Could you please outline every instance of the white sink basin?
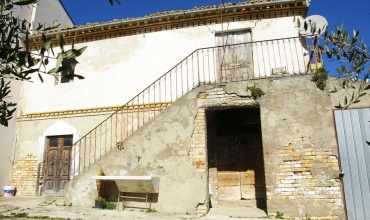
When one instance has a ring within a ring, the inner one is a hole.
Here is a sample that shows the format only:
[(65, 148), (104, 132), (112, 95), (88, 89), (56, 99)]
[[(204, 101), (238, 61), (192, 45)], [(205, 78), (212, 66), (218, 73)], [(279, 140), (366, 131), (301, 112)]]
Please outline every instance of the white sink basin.
[(159, 193), (159, 177), (147, 176), (92, 176), (92, 179), (97, 179), (104, 180), (115, 181), (118, 188), (120, 192), (144, 193)]

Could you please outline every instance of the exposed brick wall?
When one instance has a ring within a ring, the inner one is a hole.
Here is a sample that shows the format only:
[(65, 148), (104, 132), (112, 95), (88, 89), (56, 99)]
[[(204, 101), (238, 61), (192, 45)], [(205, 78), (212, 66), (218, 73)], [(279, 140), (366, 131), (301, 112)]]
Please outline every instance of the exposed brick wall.
[[(279, 166), (272, 172), (276, 183), (275, 187), (267, 186), (267, 200), (282, 201), (296, 201), (296, 205), (302, 206), (303, 212), (309, 212), (305, 209), (309, 208), (311, 211), (313, 207), (318, 207), (325, 204), (328, 209), (329, 215), (318, 219), (337, 219), (336, 212), (337, 210), (342, 208), (341, 182), (339, 177), (331, 178), (327, 176), (315, 168), (319, 164), (329, 170), (339, 172), (338, 158), (329, 151), (324, 151), (315, 148), (307, 144), (300, 147), (292, 144), (287, 144), (289, 145), (283, 146), (274, 153), (275, 157), (280, 158)], [(274, 215), (276, 213), (270, 213), (270, 215)], [(311, 215), (313, 214), (310, 210)]]
[[(207, 159), (206, 136), (206, 129), (205, 110), (199, 107), (195, 120), (193, 133), (191, 139), (191, 148), (189, 152), (190, 159), (193, 167), (195, 167), (197, 171), (202, 172), (207, 172)], [(204, 214), (208, 212), (209, 208), (209, 200), (207, 197), (204, 203), (199, 203), (196, 208), (197, 214)]]
[(38, 158), (37, 158), (31, 154), (26, 157), (22, 159), (17, 161), (13, 167), (13, 185), (16, 186), (17, 194), (18, 195), (25, 195), (29, 196), (35, 194), (36, 181), (37, 175), (37, 171), (39, 162)]
[(191, 149), (189, 153), (192, 163), (192, 164), (198, 171), (202, 172), (206, 171), (207, 167), (206, 166), (206, 158), (207, 160), (206, 153), (207, 155), (206, 146), (206, 129), (205, 114), (205, 110), (200, 108), (199, 107), (195, 120), (194, 129), (193, 134), (191, 138)]
[[(341, 183), (339, 176), (339, 164), (336, 150), (331, 142), (336, 138), (330, 134), (322, 135), (317, 129), (316, 133), (312, 133), (311, 126), (315, 126), (310, 118), (303, 120), (300, 128), (307, 135), (319, 137), (319, 140), (312, 137), (301, 137), (300, 133), (294, 132), (283, 126), (289, 126), (289, 123), (285, 124), (277, 129), (275, 122), (271, 119), (270, 106), (269, 100), (263, 101), (266, 103), (260, 104), (261, 114), (266, 114), (261, 122), (263, 127), (272, 129), (283, 133), (264, 133), (263, 134), (264, 161), (269, 165), (265, 167), (265, 175), (269, 180), (266, 184), (266, 193), (267, 211), (270, 216), (275, 216), (276, 211), (283, 212), (285, 217), (300, 219), (307, 214), (311, 219), (341, 219), (343, 216), (343, 207)], [(207, 149), (207, 123), (205, 117), (206, 108), (222, 107), (223, 106), (228, 107), (255, 106), (256, 101), (244, 94), (239, 97), (238, 92), (227, 92), (225, 87), (219, 86), (220, 87), (210, 89), (198, 95), (198, 111), (195, 120), (195, 124), (193, 134), (191, 140), (191, 147), (189, 153), (192, 165), (200, 172), (208, 172)], [(289, 108), (282, 108), (278, 111), (286, 112), (279, 117), (288, 117), (292, 118), (301, 117), (295, 113), (297, 106), (293, 106)], [(271, 145), (277, 142), (276, 135), (281, 139), (292, 139), (296, 141), (280, 147)], [(312, 110), (312, 117), (322, 117), (320, 110)], [(200, 204), (197, 209), (200, 214), (207, 204)], [(299, 95), (307, 92), (303, 89), (291, 92)], [(285, 94), (278, 94), (279, 98), (271, 97), (275, 100), (282, 100)], [(323, 125), (328, 125), (327, 121), (332, 120), (322, 118)], [(213, 178), (209, 176), (211, 183), (218, 180)], [(315, 144), (310, 144), (309, 140), (316, 140)], [(262, 84), (263, 90), (267, 90)], [(268, 95), (275, 94), (270, 92)], [(316, 144), (321, 143), (323, 146)], [(285, 129), (284, 132), (280, 129)]]

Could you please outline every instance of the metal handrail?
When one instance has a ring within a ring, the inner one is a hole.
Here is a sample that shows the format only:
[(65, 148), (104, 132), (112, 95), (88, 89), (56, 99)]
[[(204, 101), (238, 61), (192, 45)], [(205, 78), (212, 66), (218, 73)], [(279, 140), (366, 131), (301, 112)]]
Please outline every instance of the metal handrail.
[(72, 145), (72, 157), (73, 163), (71, 167), (71, 174), (72, 178), (81, 172), (114, 147), (121, 144), (124, 139), (133, 133), (159, 113), (162, 110), (187, 92), (201, 85), (208, 84), (247, 80), (255, 78), (283, 75), (305, 74), (308, 72), (309, 56), (307, 46), (302, 39), (296, 37), (271, 40), (212, 47), (203, 48), (197, 49), (177, 64), (171, 69), (147, 87), (76, 142)]

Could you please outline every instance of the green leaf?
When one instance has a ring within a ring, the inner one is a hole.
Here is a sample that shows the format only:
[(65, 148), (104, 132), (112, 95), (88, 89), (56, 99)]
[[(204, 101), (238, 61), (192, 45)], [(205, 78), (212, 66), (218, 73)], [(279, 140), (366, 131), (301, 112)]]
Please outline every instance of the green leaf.
[(32, 4), (37, 2), (39, 0), (20, 0), (22, 1), (14, 2), (11, 4), (18, 5), (27, 5)]
[(45, 51), (49, 50), (49, 49), (51, 45), (51, 41), (52, 41), (51, 37), (44, 37), (45, 36), (43, 33), (43, 36), (44, 43), (41, 49), (41, 55), (43, 55)]
[(64, 52), (64, 39), (62, 35), (60, 38), (59, 44), (61, 45), (59, 45), (61, 49), (62, 52)]
[[(121, 5), (120, 0), (115, 0), (117, 4)], [(109, 0), (110, 3), (113, 7), (113, 0)]]
[(41, 24), (40, 23), (36, 29), (37, 30), (39, 30), (43, 28), (43, 25)]
[(359, 98), (365, 96), (367, 94), (365, 93), (361, 93), (359, 96)]
[(23, 74), (28, 74), (33, 73), (38, 71), (40, 69), (30, 69), (28, 70), (20, 72)]
[(10, 4), (5, 6), (5, 11), (10, 10), (15, 6)]
[(80, 75), (74, 74), (74, 78), (75, 77), (79, 79), (86, 79), (84, 77)]
[(54, 71), (58, 72), (58, 70), (61, 64), (62, 64), (63, 58), (64, 58), (62, 53), (59, 53), (57, 57), (57, 61), (55, 66), (55, 70)]
[(46, 73), (49, 74), (57, 73), (57, 69), (55, 68), (53, 68)]
[(40, 73), (38, 73), (38, 76), (41, 82), (43, 82), (43, 79)]
[(314, 34), (316, 33), (316, 25), (314, 22), (311, 27), (311, 33)]
[(307, 31), (308, 27), (308, 25), (306, 21), (304, 23), (304, 30)]

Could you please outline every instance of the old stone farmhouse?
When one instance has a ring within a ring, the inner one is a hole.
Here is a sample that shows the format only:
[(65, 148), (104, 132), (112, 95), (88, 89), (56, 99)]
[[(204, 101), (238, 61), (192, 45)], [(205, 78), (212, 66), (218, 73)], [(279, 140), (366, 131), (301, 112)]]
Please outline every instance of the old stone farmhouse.
[[(260, 208), (272, 216), (281, 211), (286, 217), (301, 218), (307, 215), (314, 219), (345, 219), (350, 206), (345, 204), (342, 167), (339, 151), (335, 118), (347, 111), (334, 111), (340, 95), (319, 90), (311, 78), (314, 61), (310, 59), (312, 41), (299, 34), (294, 19), (307, 16), (310, 0), (260, 0), (158, 13), (139, 18), (116, 20), (106, 23), (94, 23), (81, 27), (72, 27), (48, 33), (56, 42), (63, 35), (67, 44), (71, 44), (73, 37), (77, 39), (76, 47), (89, 47), (80, 58), (75, 73), (84, 76), (83, 80), (69, 80), (61, 74), (58, 79), (46, 76), (42, 84), (35, 75), (34, 83), (23, 83), (16, 128), (17, 137), (12, 179), (19, 195), (34, 195), (35, 190), (44, 195), (64, 196), (66, 204), (93, 206), (96, 194), (95, 176), (101, 166), (107, 176), (159, 176), (159, 193), (150, 194), (152, 208), (160, 212), (193, 213), (206, 213), (210, 208), (228, 206)], [(352, 106), (363, 113), (362, 122), (370, 118), (370, 101), (367, 96), (363, 101)], [(117, 200), (118, 190), (113, 186), (106, 193), (113, 201)], [(41, 36), (35, 35), (29, 40), (37, 44), (41, 44)], [(134, 206), (143, 206), (142, 202), (136, 202)]]

